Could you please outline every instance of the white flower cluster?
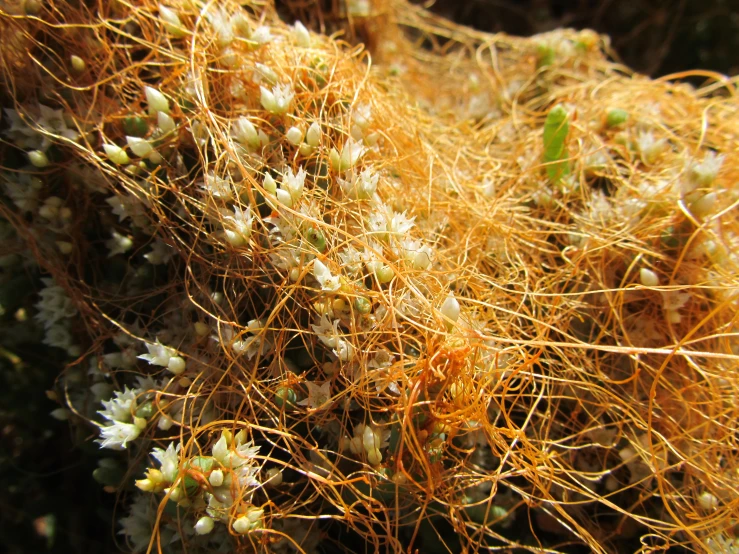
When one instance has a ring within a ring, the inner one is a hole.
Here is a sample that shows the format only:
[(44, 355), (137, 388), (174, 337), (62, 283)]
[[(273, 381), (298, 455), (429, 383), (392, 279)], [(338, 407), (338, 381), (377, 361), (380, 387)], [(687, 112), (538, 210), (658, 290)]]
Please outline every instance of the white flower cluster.
[[(301, 198), (303, 193), (306, 173), (301, 166), (295, 175), (290, 167), (284, 175), (279, 190), (275, 181), (270, 174), (266, 174), (263, 183), (264, 188), (268, 193), (276, 198), (279, 203), (289, 208), (293, 208)], [(272, 203), (276, 210), (280, 205)]]
[(312, 325), (313, 330), (320, 341), (326, 346), (332, 349), (332, 352), (342, 361), (346, 362), (353, 358), (355, 350), (353, 345), (339, 331), (340, 320), (331, 321), (325, 314), (322, 316), (318, 325)]
[(353, 454), (364, 456), (371, 465), (379, 465), (382, 461), (382, 455), (381, 450), (389, 446), (390, 432), (386, 429), (373, 424), (368, 425), (362, 424), (358, 424), (354, 429), (354, 435), (349, 442), (349, 449)]
[(249, 360), (257, 356), (262, 357), (271, 356), (274, 352), (274, 346), (268, 336), (264, 329), (264, 323), (258, 320), (250, 320), (246, 326), (246, 334), (238, 334), (232, 325), (219, 325), (220, 335), (214, 335), (211, 337), (214, 341), (230, 348), (231, 351), (238, 355), (245, 354)]
[(43, 187), (43, 182), (39, 178), (27, 173), (16, 173), (4, 172), (0, 177), (0, 181), (4, 186), (6, 192), (18, 209), (25, 213), (31, 212), (37, 207), (39, 194)]
[(38, 311), (34, 318), (44, 326), (45, 332), (44, 344), (66, 350), (72, 356), (79, 355), (80, 351), (79, 347), (75, 345), (69, 327), (69, 320), (77, 314), (77, 309), (73, 302), (66, 294), (65, 290), (48, 277), (41, 280), (46, 286), (39, 293), (40, 299), (36, 306)]
[[(73, 119), (61, 110), (56, 110), (39, 103), (35, 114), (26, 114), (22, 118), (20, 113), (13, 109), (4, 109), (5, 116), (11, 125), (2, 134), (18, 148), (30, 150), (29, 157), (33, 165), (37, 167), (44, 167), (50, 163), (45, 153), (55, 139), (60, 138), (75, 141), (79, 138), (79, 134), (76, 130), (69, 127)], [(31, 120), (33, 124), (26, 123)]]
[(176, 349), (162, 345), (158, 340), (153, 344), (147, 343), (148, 354), (143, 354), (137, 357), (147, 361), (151, 364), (165, 367), (174, 374), (178, 375), (184, 372), (186, 367), (186, 363), (184, 359), (178, 355)]
[(147, 425), (146, 418), (136, 416), (139, 396), (144, 395), (146, 391), (137, 388), (131, 389), (125, 386), (123, 391), (115, 391), (113, 399), (102, 401), (104, 409), (97, 412), (109, 423), (99, 425), (101, 438), (97, 439), (102, 448), (108, 448), (116, 450), (122, 450), (126, 448), (128, 443), (136, 439)]
[(244, 534), (263, 526), (263, 510), (250, 504), (253, 490), (260, 485), (258, 477), (260, 469), (257, 458), (260, 449), (247, 439), (246, 432), (242, 430), (234, 436), (225, 430), (211, 449), (211, 456), (195, 456), (183, 459), (180, 444), (170, 443), (166, 449), (155, 448), (151, 455), (159, 462), (159, 468), (148, 468), (145, 478), (137, 481), (136, 486), (144, 492), (163, 493), (172, 501), (184, 506), (197, 506), (202, 514), (193, 527), (197, 535), (211, 534), (217, 521), (230, 525), (235, 533)]

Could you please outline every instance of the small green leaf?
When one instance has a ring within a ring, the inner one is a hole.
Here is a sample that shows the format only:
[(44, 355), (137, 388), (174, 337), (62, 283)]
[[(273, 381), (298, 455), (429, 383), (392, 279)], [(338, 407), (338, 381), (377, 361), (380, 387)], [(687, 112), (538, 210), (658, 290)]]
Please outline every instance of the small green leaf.
[(126, 135), (140, 138), (146, 136), (148, 129), (148, 125), (147, 121), (140, 117), (129, 117), (123, 120), (123, 129)]
[(606, 122), (607, 126), (611, 128), (619, 126), (623, 124), (628, 120), (629, 116), (628, 112), (622, 109), (614, 108), (607, 111)]
[(552, 65), (555, 59), (555, 53), (552, 47), (548, 45), (544, 44), (539, 44), (537, 47), (537, 68), (540, 68)]
[(550, 110), (545, 121), (543, 134), (544, 152), (543, 162), (546, 164), (546, 170), (551, 182), (556, 184), (561, 178), (570, 173), (570, 168), (566, 146), (566, 141), (569, 131), (568, 113), (562, 105), (558, 104)]

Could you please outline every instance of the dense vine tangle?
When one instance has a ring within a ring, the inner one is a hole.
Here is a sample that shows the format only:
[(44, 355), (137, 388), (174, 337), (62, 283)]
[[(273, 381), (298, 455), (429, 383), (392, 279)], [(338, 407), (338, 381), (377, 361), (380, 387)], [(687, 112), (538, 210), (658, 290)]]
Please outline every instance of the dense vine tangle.
[(23, 243), (23, 258), (46, 275), (34, 315), (45, 330), (45, 342), (68, 357), (57, 394), (74, 423), (87, 426), (109, 453), (100, 468), (125, 460), (126, 479), (106, 482), (120, 497), (124, 548), (136, 551), (288, 551), (347, 550), (454, 552), (518, 547), (531, 551), (568, 551), (577, 543), (605, 553), (683, 545), (698, 552), (733, 549), (737, 509), (737, 217), (737, 81), (711, 74), (699, 91), (669, 78), (652, 82), (608, 61), (604, 37), (566, 30), (526, 39), (472, 32), (403, 2), (350, 2), (320, 10), (317, 3), (284, 2), (279, 15), (270, 2), (48, 2), (2, 5), (2, 214), (12, 227), (5, 240)]

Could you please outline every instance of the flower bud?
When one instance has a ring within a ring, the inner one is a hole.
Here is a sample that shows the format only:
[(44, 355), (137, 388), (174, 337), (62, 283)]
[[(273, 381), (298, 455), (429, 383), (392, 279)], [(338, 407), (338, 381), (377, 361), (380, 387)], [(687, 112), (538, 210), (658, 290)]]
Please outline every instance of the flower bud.
[(222, 470), (218, 469), (212, 471), (209, 477), (209, 483), (214, 487), (218, 487), (222, 485), (224, 480), (224, 475)]
[(295, 146), (299, 146), (301, 143), (303, 138), (303, 134), (301, 130), (293, 125), (286, 133), (286, 138), (289, 143)]
[(166, 114), (170, 113), (169, 103), (166, 97), (158, 90), (147, 85), (144, 90), (147, 99), (149, 115), (153, 116), (159, 112)]
[(659, 278), (655, 272), (647, 268), (640, 268), (640, 281), (643, 286), (648, 287), (655, 287), (659, 285)]
[(297, 45), (301, 47), (306, 48), (310, 47), (311, 41), (309, 32), (306, 28), (300, 21), (296, 21), (293, 28), (293, 35), (296, 41)]
[(128, 156), (124, 150), (116, 145), (112, 144), (104, 144), (103, 148), (108, 158), (114, 163), (120, 165), (124, 165), (129, 164), (130, 160)]
[(280, 485), (283, 481), (283, 475), (282, 471), (278, 468), (270, 468), (266, 473), (265, 485), (267, 485), (275, 487)]
[(72, 55), (70, 58), (70, 64), (73, 70), (77, 73), (82, 73), (86, 68), (86, 62), (80, 57), (76, 55)]
[(27, 153), (29, 160), (33, 166), (39, 168), (43, 168), (48, 166), (50, 162), (47, 156), (43, 151), (39, 150), (34, 150)]
[(320, 126), (317, 122), (313, 122), (310, 126), (306, 134), (306, 143), (310, 146), (315, 148), (320, 144), (321, 134), (321, 130)]
[(244, 534), (248, 533), (251, 528), (251, 524), (246, 516), (242, 516), (238, 518), (233, 522), (233, 530), (238, 534)]
[(175, 356), (170, 358), (167, 367), (172, 373), (176, 375), (180, 374), (185, 371), (186, 364), (185, 360), (179, 356)]
[(447, 326), (450, 330), (454, 326), (460, 314), (460, 305), (451, 291), (440, 308), (440, 311), (444, 317), (448, 319)]
[(213, 530), (214, 526), (214, 521), (211, 517), (207, 516), (203, 516), (196, 522), (195, 526), (195, 530), (198, 535), (202, 535), (209, 534)]
[(175, 123), (172, 117), (166, 113), (162, 111), (157, 113), (157, 121), (158, 127), (162, 133), (167, 134), (174, 131), (176, 127)]
[(133, 153), (137, 156), (141, 157), (145, 157), (149, 155), (153, 150), (152, 146), (148, 140), (136, 137), (130, 136), (126, 136), (126, 140), (128, 145)]
[(368, 462), (372, 465), (379, 465), (382, 461), (382, 455), (378, 448), (370, 450), (367, 454), (367, 458)]

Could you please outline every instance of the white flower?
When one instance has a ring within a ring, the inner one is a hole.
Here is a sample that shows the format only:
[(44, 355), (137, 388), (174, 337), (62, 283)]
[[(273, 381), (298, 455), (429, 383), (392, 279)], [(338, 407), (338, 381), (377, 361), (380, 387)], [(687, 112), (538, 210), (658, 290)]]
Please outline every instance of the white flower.
[(259, 63), (255, 63), (255, 71), (253, 76), (253, 80), (256, 84), (260, 84), (263, 81), (270, 85), (275, 85), (278, 80), (278, 75), (273, 69), (266, 65)]
[(394, 360), (394, 356), (386, 349), (380, 349), (370, 358), (369, 358), (367, 363), (367, 367), (371, 369), (381, 369), (391, 366)]
[(134, 209), (134, 201), (130, 197), (121, 195), (115, 195), (106, 199), (106, 203), (110, 206), (114, 215), (118, 216), (119, 223), (123, 221), (130, 216), (131, 211)]
[(656, 140), (651, 130), (646, 132), (640, 132), (637, 138), (636, 145), (643, 161), (648, 164), (652, 164), (660, 153), (664, 150), (667, 145), (667, 143), (665, 139)]
[(319, 386), (310, 381), (306, 381), (305, 383), (308, 389), (308, 397), (297, 404), (300, 405), (307, 406), (312, 409), (324, 409), (328, 407), (327, 405), (331, 398), (330, 389), (330, 381), (327, 381)]
[(151, 246), (151, 251), (143, 256), (151, 265), (159, 265), (167, 263), (174, 255), (174, 253), (170, 246), (157, 238)]
[(386, 213), (382, 206), (370, 214), (367, 221), (367, 226), (370, 232), (373, 237), (381, 240), (385, 240), (391, 236), (403, 239), (414, 225), (414, 217), (409, 218), (403, 213), (399, 213), (392, 211)]
[(713, 182), (721, 167), (725, 158), (725, 155), (717, 155), (714, 151), (709, 151), (705, 156), (701, 163), (695, 164), (690, 168), (690, 174), (691, 178), (697, 185), (704, 186), (708, 186)]
[(268, 142), (268, 137), (262, 130), (258, 130), (248, 118), (241, 116), (232, 125), (231, 132), (231, 136), (240, 143), (249, 146), (252, 150), (264, 145)]
[(291, 202), (287, 207), (292, 207), (300, 198), (302, 196), (306, 174), (305, 170), (300, 166), (297, 174), (293, 174), (292, 170), (290, 167), (282, 180), (281, 189), (288, 193)]
[(268, 111), (277, 115), (281, 115), (287, 112), (294, 97), (294, 93), (290, 84), (278, 85), (273, 87), (271, 91), (260, 85), (261, 95), (261, 105)]
[(228, 200), (234, 196), (235, 192), (231, 178), (223, 178), (210, 171), (204, 175), (204, 179), (199, 186), (215, 198), (224, 199)]
[(218, 441), (212, 446), (212, 454), (224, 467), (236, 470), (235, 475), (241, 487), (253, 487), (260, 484), (257, 478), (259, 467), (256, 463), (260, 447), (255, 445), (250, 441), (244, 442), (245, 438), (245, 434), (238, 432), (230, 448), (226, 436), (222, 434)]
[(313, 330), (321, 341), (327, 346), (331, 348), (335, 347), (339, 339), (339, 332), (338, 330), (339, 320), (330, 321), (328, 317), (324, 313), (318, 325), (312, 325)]
[(162, 345), (157, 338), (157, 342), (153, 344), (149, 343), (145, 343), (148, 350), (148, 354), (139, 355), (138, 358), (148, 361), (150, 364), (165, 367), (167, 367), (171, 359), (177, 355), (176, 351), (172, 348)]
[(405, 213), (392, 212), (392, 214), (388, 221), (387, 228), (387, 232), (390, 234), (395, 235), (401, 238), (405, 236), (414, 224), (415, 217), (409, 218), (406, 217)]
[(133, 416), (133, 412), (136, 408), (137, 390), (124, 387), (124, 391), (115, 391), (112, 399), (101, 402), (105, 409), (97, 412), (107, 420), (112, 421), (128, 422), (132, 421)]
[(322, 290), (330, 292), (336, 292), (341, 286), (340, 275), (333, 276), (327, 266), (317, 259), (314, 259), (313, 272), (314, 276), (321, 286)]
[(178, 15), (175, 11), (161, 4), (158, 5), (159, 10), (159, 14), (164, 24), (164, 29), (175, 37), (179, 38), (185, 35), (185, 31), (182, 27), (182, 25)]
[(35, 177), (28, 173), (3, 173), (0, 181), (5, 185), (5, 189), (8, 195), (16, 206), (24, 213), (30, 212), (36, 208), (38, 201), (38, 196), (39, 192), (43, 187), (43, 182), (37, 177)]
[(379, 175), (375, 174), (369, 169), (365, 169), (359, 174), (352, 172), (347, 172), (347, 180), (338, 178), (338, 182), (344, 192), (349, 198), (357, 200), (362, 199), (370, 199), (375, 194), (377, 186)]
[(64, 112), (61, 110), (55, 110), (41, 104), (39, 104), (39, 109), (40, 117), (36, 122), (40, 128), (48, 133), (62, 136), (70, 140), (74, 141), (79, 138), (79, 133), (75, 130), (67, 127), (67, 123), (64, 117)]
[(234, 40), (234, 33), (232, 19), (224, 8), (215, 7), (205, 15), (216, 34), (218, 45), (222, 48), (229, 46)]
[(329, 157), (332, 169), (337, 172), (341, 173), (350, 169), (356, 165), (367, 149), (351, 137), (348, 137), (339, 154), (335, 147), (330, 150)]
[(38, 150), (45, 152), (51, 144), (53, 137), (61, 137), (74, 142), (80, 137), (76, 130), (69, 129), (62, 110), (55, 110), (39, 103), (38, 108), (38, 114), (27, 114), (28, 118), (34, 123), (35, 128), (28, 126), (21, 118), (17, 111), (8, 109), (3, 110), (10, 121), (10, 127), (3, 133), (18, 147), (24, 149)]
[(253, 218), (250, 207), (243, 209), (237, 206), (233, 206), (234, 215), (226, 215), (224, 223), (226, 227), (225, 232), (227, 241), (233, 246), (237, 247), (246, 243), (249, 239), (251, 235)]
[(142, 429), (134, 423), (126, 423), (118, 421), (113, 421), (112, 425), (100, 426), (100, 431), (101, 439), (96, 439), (96, 442), (100, 443), (101, 448), (108, 448), (116, 450), (122, 450), (126, 448), (128, 442), (135, 440), (140, 434)]
[(408, 238), (405, 238), (400, 241), (400, 252), (397, 253), (407, 260), (414, 268), (423, 270), (428, 268), (431, 263), (431, 259), (432, 249), (427, 245), (423, 245), (420, 241)]
[(159, 448), (154, 448), (151, 454), (160, 464), (160, 470), (167, 483), (172, 484), (176, 480), (179, 470), (179, 453), (181, 448), (181, 444), (170, 443), (166, 450)]
[(679, 311), (684, 305), (688, 303), (691, 297), (690, 292), (682, 292), (675, 290), (669, 291), (660, 291), (663, 299), (663, 306), (668, 320), (672, 323), (676, 324), (681, 322), (681, 315)]
[(286, 246), (275, 250), (270, 253), (270, 262), (276, 267), (283, 270), (288, 271), (298, 267), (301, 265), (301, 251), (295, 247)]
[(258, 45), (262, 45), (267, 43), (271, 41), (273, 37), (272, 37), (270, 28), (266, 26), (261, 26), (255, 29), (250, 38), (250, 40)]
[(328, 347), (331, 348), (341, 361), (348, 361), (353, 357), (354, 349), (350, 342), (341, 337), (338, 330), (339, 320), (334, 320), (333, 324), (324, 313), (321, 318), (319, 325), (312, 325), (312, 328), (321, 342)]
[(106, 367), (116, 369), (131, 369), (135, 366), (136, 354), (132, 349), (128, 348), (120, 352), (115, 352), (103, 355), (103, 362)]
[(369, 273), (376, 273), (384, 266), (384, 262), (380, 257), (383, 251), (383, 247), (378, 243), (374, 241), (368, 241), (367, 245), (364, 250), (361, 256), (366, 268)]
[(292, 33), (297, 45), (304, 48), (309, 48), (311, 44), (311, 40), (310, 35), (308, 31), (304, 25), (300, 21), (296, 21), (293, 27)]
[(410, 290), (406, 290), (397, 300), (395, 303), (397, 311), (404, 316), (413, 319), (418, 318), (422, 310), (421, 303), (412, 295)]
[(367, 224), (368, 230), (372, 237), (381, 240), (385, 240), (387, 237), (387, 223), (386, 214), (381, 211), (373, 211), (368, 215)]
[(265, 336), (263, 330), (264, 326), (263, 322), (256, 320), (250, 320), (247, 324), (247, 330), (250, 335), (238, 335), (244, 338), (237, 338), (237, 334), (232, 326), (228, 325), (224, 325), (220, 330), (220, 336), (214, 335), (211, 337), (217, 342), (219, 342), (231, 348), (236, 354), (246, 354), (247, 358), (250, 359), (257, 355), (261, 357), (268, 356), (274, 353), (274, 346), (270, 340)]
[(64, 289), (54, 283), (53, 279), (45, 278), (41, 281), (47, 286), (39, 292), (40, 300), (36, 305), (38, 312), (34, 318), (48, 328), (63, 319), (72, 317), (77, 314), (77, 310), (72, 300), (68, 298)]
[(358, 104), (354, 109), (352, 116), (352, 122), (357, 126), (364, 131), (368, 128), (371, 118), (371, 106), (368, 104)]
[(50, 346), (63, 349), (68, 351), (74, 347), (73, 340), (71, 333), (67, 327), (61, 324), (54, 324), (46, 328), (43, 343)]
[(106, 241), (106, 247), (109, 249), (108, 258), (116, 255), (125, 253), (133, 247), (133, 240), (129, 237), (122, 235), (116, 231), (112, 231), (112, 238)]
[(361, 253), (357, 249), (352, 246), (348, 246), (338, 253), (340, 260), (341, 258), (342, 265), (350, 275), (355, 275), (360, 272), (362, 268), (363, 258)]

